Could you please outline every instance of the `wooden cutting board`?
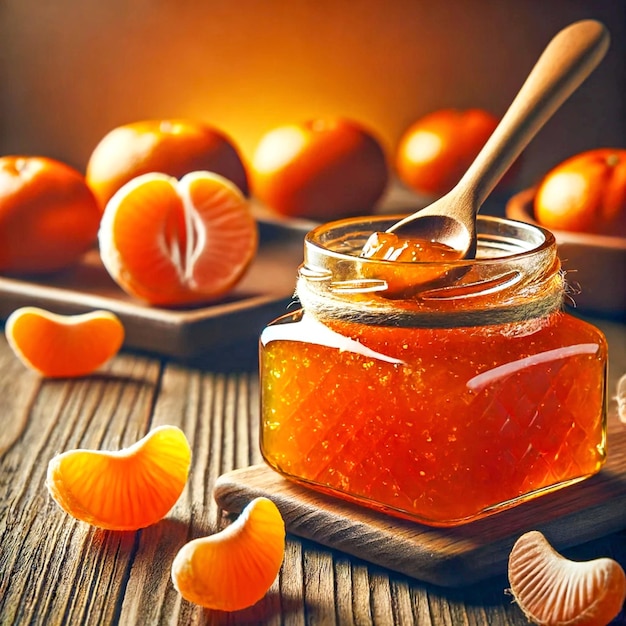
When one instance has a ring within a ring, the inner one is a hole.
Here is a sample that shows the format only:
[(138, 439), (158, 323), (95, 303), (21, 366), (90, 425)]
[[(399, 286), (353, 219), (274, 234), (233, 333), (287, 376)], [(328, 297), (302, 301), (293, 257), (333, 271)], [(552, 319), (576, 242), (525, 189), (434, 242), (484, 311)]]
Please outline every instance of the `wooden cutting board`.
[(214, 498), (224, 510), (237, 513), (255, 497), (264, 496), (273, 500), (280, 510), (289, 532), (376, 564), (424, 581), (448, 587), (464, 586), (492, 576), (505, 573), (509, 553), (515, 540), (524, 532), (533, 529), (542, 531), (557, 550), (580, 544), (612, 533), (626, 527), (626, 426), (614, 412), (609, 418), (608, 459), (600, 474), (579, 483), (479, 521), (452, 528), (434, 528), (395, 518), (309, 490), (285, 479), (265, 465), (258, 465), (223, 474), (217, 481), (214, 490)]
[(292, 302), (298, 267), (302, 260), (303, 233), (264, 228), (261, 232), (261, 241), (256, 258), (239, 284), (220, 301), (202, 305), (174, 308), (151, 306), (125, 293), (110, 277), (102, 264), (97, 250), (91, 250), (75, 266), (52, 275), (26, 278), (0, 276), (0, 321), (9, 316), (15, 309), (26, 306), (37, 306), (61, 314), (76, 314), (102, 309), (115, 313), (123, 323), (125, 330), (125, 347), (185, 359), (200, 357), (207, 351), (214, 350), (244, 339), (255, 341), (264, 326), (275, 318), (288, 312), (288, 304)]

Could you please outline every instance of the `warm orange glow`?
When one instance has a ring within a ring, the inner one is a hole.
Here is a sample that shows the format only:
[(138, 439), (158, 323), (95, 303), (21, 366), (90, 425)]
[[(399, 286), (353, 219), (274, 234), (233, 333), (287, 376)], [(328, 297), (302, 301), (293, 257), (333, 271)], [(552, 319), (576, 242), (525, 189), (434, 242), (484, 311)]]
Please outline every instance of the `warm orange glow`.
[(162, 120), (159, 125), (159, 130), (163, 133), (174, 135), (182, 135), (189, 131), (189, 124), (183, 122), (179, 120)]
[[(0, 138), (1, 153), (8, 154), (20, 149), (33, 153), (62, 155), (70, 162), (82, 167), (99, 137), (118, 124), (145, 117), (156, 118), (173, 115), (200, 119), (221, 128), (236, 140), (246, 158), (250, 159), (263, 133), (275, 126), (313, 117), (347, 115), (376, 130), (388, 150), (392, 150), (409, 121), (442, 106), (479, 106), (487, 101), (494, 113), (504, 113), (527, 70), (535, 63), (548, 34), (580, 18), (580, 2), (552, 2), (550, 11), (542, 11), (538, 3), (505, 1), (508, 10), (490, 11), (490, 37), (476, 36), (484, 30), (485, 14), (474, 2), (386, 2), (363, 0), (355, 11), (353, 2), (316, 3), (274, 0), (269, 11), (266, 3), (188, 2), (183, 11), (175, 2), (153, 2), (131, 12), (115, 10), (112, 3), (81, 3), (77, 11), (57, 11), (54, 4), (31, 0), (20, 0), (16, 10), (3, 13), (3, 54), (16, 62), (3, 64), (3, 84), (13, 87), (4, 91), (2, 115), (12, 123), (4, 125)], [(624, 135), (623, 92), (619, 62), (601, 67), (587, 96), (573, 99), (552, 124), (529, 146), (528, 171), (519, 188), (531, 183), (554, 163), (555, 156), (572, 154), (578, 145), (604, 144)], [(622, 58), (625, 45), (622, 2), (605, 2), (600, 12), (615, 35), (612, 47), (615, 59)], [(601, 123), (580, 123), (597, 118), (598, 103), (602, 103)], [(510, 12), (515, 11), (515, 28), (510, 28)]]
[(587, 182), (582, 174), (573, 172), (565, 172), (555, 175), (547, 180), (542, 191), (543, 200), (544, 204), (550, 206), (553, 213), (562, 216), (572, 211), (572, 206), (578, 204), (586, 195)]
[(424, 163), (432, 160), (440, 153), (442, 146), (442, 142), (440, 137), (434, 133), (427, 131), (420, 131), (410, 138), (406, 147), (407, 154), (410, 160), (416, 163)]
[(269, 173), (281, 169), (284, 165), (288, 163), (303, 149), (307, 142), (307, 135), (302, 128), (295, 125), (289, 125), (274, 130), (266, 134), (260, 142), (254, 157), (253, 163), (254, 167), (258, 172)]

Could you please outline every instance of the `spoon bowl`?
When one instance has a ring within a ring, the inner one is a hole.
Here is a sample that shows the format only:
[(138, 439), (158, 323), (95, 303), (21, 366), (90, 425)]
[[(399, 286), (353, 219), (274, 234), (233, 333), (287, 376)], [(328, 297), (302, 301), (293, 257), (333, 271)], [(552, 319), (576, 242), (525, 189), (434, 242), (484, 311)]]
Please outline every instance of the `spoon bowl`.
[(482, 204), (517, 157), (545, 123), (596, 67), (604, 56), (609, 45), (609, 35), (605, 26), (594, 20), (582, 20), (563, 29), (550, 41), (499, 124), (461, 180), (453, 189), (434, 203), (395, 223), (387, 231), (408, 239), (417, 239), (444, 244), (458, 251), (460, 257), (473, 258), (476, 250), (476, 216)]
[(425, 239), (440, 242), (444, 242), (450, 247), (456, 250), (463, 250), (469, 238), (473, 243), (473, 247), (471, 251), (473, 257), (476, 250), (476, 241), (475, 222), (469, 225), (474, 227), (471, 233), (468, 229), (468, 225), (445, 214), (433, 214), (426, 216), (422, 216), (419, 221), (419, 226), (424, 234), (420, 237)]
[(459, 258), (471, 258), (475, 256), (477, 244), (476, 233), (476, 216), (478, 209), (467, 219), (462, 219), (448, 211), (450, 204), (450, 199), (445, 196), (421, 210), (404, 218), (393, 225), (386, 231), (405, 238), (441, 243), (457, 251)]

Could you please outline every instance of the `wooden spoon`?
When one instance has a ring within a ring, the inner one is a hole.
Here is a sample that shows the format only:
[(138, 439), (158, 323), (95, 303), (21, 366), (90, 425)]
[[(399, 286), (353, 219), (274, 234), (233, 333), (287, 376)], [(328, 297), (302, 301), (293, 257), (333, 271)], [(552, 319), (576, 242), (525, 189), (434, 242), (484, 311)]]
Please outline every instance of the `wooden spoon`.
[(549, 43), (494, 132), (460, 181), (452, 190), (435, 202), (392, 225), (386, 232), (392, 232), (401, 237), (442, 243), (458, 251), (460, 257), (473, 258), (476, 252), (476, 214), (487, 197), (516, 158), (550, 117), (601, 61), (608, 48), (610, 38), (607, 30), (599, 21), (585, 20), (573, 24), (560, 31)]

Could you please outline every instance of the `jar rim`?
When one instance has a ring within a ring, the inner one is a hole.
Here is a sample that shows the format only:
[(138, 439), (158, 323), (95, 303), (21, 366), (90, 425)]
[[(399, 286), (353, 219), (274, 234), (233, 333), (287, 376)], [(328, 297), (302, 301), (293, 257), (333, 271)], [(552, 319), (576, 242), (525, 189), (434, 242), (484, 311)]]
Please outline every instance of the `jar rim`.
[[(552, 232), (538, 225), (496, 216), (484, 216), (478, 215), (476, 223), (478, 246), (477, 258), (466, 259), (446, 260), (446, 265), (463, 267), (472, 264), (488, 264), (519, 259), (542, 252), (556, 246), (556, 241)], [(346, 218), (324, 223), (310, 230), (304, 237), (305, 247), (312, 246), (327, 254), (346, 260), (354, 260), (359, 255), (328, 247), (325, 243), (337, 242), (336, 238), (327, 237), (330, 233), (349, 232), (363, 232), (368, 234), (384, 231), (407, 214), (386, 214)], [(359, 263), (431, 265), (433, 261), (405, 261), (359, 258)], [(480, 256), (482, 250), (510, 252), (509, 253), (486, 256)], [(493, 233), (494, 228), (511, 231), (508, 235)], [(519, 236), (513, 238), (513, 231)]]

